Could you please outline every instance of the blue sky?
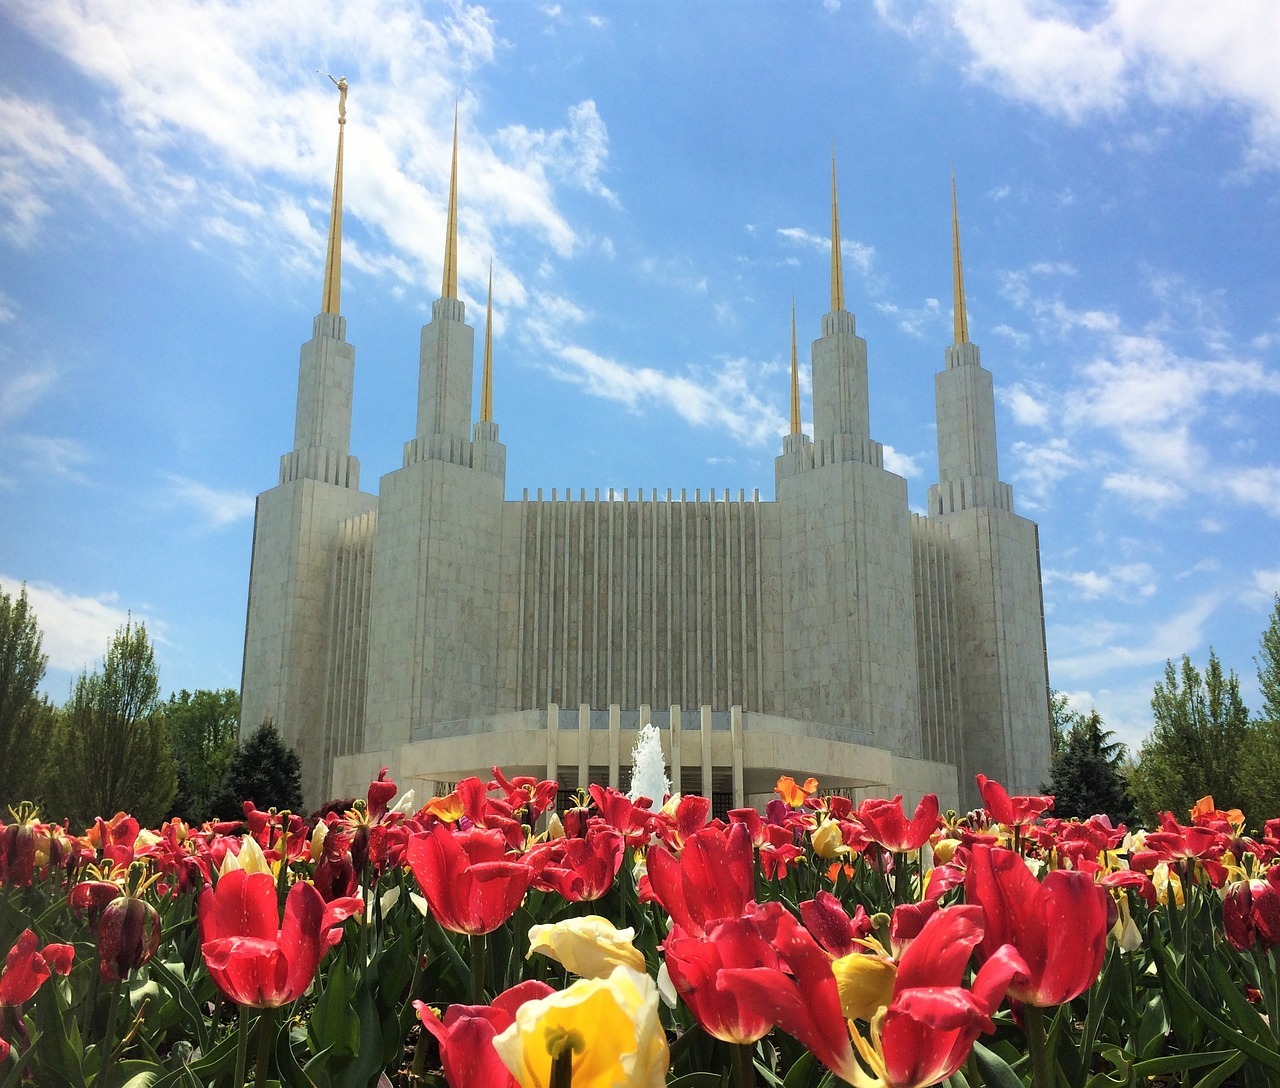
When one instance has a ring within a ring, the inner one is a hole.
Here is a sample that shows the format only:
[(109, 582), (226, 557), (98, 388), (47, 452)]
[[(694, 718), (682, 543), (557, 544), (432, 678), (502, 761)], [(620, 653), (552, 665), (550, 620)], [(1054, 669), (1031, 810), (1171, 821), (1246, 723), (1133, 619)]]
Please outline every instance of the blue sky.
[(957, 172), (971, 334), (996, 380), (1002, 477), (1013, 484), (1017, 510), (1040, 523), (1051, 682), (1135, 743), (1150, 726), (1149, 696), (1167, 658), (1218, 652), (1256, 706), (1254, 654), (1280, 580), (1280, 83), (1274, 68), (1280, 9), (1273, 1), (921, 0), (463, 5), (385, 1), (1, 0), (0, 188), (0, 585), (28, 584), (51, 662), (45, 689), (59, 701), (129, 613), (149, 625), (165, 689), (239, 686), (254, 494), (271, 486), (292, 440), (298, 351), (319, 308), (337, 96), (319, 70), (349, 77), (343, 308), (357, 356), (353, 442), (367, 490), (397, 465), (414, 424), (418, 332), (439, 289), (452, 110), (460, 112), (460, 280), (469, 320), (482, 333), (486, 264), (495, 261), (495, 414), (508, 449), (508, 496), (530, 487), (758, 488), (768, 497), (785, 424), (792, 293), (804, 358), (828, 303), (829, 153), (837, 151), (847, 302), (869, 344), (872, 428), (919, 510), (937, 473), (932, 382), (951, 332), (949, 170)]

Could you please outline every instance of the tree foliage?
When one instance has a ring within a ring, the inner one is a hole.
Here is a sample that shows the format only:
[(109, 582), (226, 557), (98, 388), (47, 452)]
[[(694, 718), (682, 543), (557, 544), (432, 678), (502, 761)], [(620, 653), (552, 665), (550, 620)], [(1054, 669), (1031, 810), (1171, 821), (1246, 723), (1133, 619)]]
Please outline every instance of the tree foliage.
[(1258, 717), (1252, 722), (1238, 759), (1242, 808), (1255, 826), (1269, 815), (1280, 813), (1280, 593), (1275, 598), (1268, 626), (1261, 635), (1259, 656), (1255, 658), (1262, 704)]
[(230, 765), (238, 735), (239, 697), (234, 689), (188, 691), (184, 689), (170, 697), (163, 710), (171, 746), (178, 765), (178, 791), (172, 805), (172, 813), (191, 823), (201, 823), (212, 815), (215, 798)]
[(1152, 702), (1155, 725), (1143, 744), (1129, 784), (1141, 820), (1150, 824), (1166, 809), (1183, 820), (1197, 799), (1211, 794), (1219, 808), (1244, 807), (1239, 771), (1242, 749), (1251, 731), (1248, 712), (1240, 696), (1239, 681), (1233, 670), (1225, 676), (1216, 654), (1210, 649), (1208, 665), (1202, 674), (1185, 654), (1179, 668), (1167, 661), (1164, 681), (1155, 686)]
[(1133, 818), (1133, 801), (1129, 794), (1124, 768), (1128, 750), (1104, 724), (1096, 709), (1086, 715), (1066, 710), (1063, 697), (1062, 717), (1065, 724), (1060, 745), (1056, 746), (1049, 783), (1043, 788), (1055, 796), (1054, 815), (1067, 818), (1076, 817), (1083, 819), (1099, 814), (1107, 815), (1115, 823), (1130, 823)]
[(100, 814), (106, 818), (121, 810), (129, 811), (145, 825), (157, 823), (165, 817), (176, 790), (177, 775), (159, 696), (159, 684), (153, 648), (144, 625), (134, 625), (131, 619), (114, 635), (100, 670), (81, 674), (74, 684), (72, 695), (61, 716), (47, 790), (56, 812), (83, 826)]
[(25, 584), (15, 599), (0, 589), (0, 804), (12, 805), (24, 799), (37, 800), (40, 771), (48, 756), (49, 734), (55, 712), (36, 692), (45, 674), (47, 658), (42, 652), (42, 634), (29, 604)]
[(243, 815), (242, 802), (251, 800), (259, 810), (272, 808), (300, 812), (303, 804), (301, 782), (300, 762), (296, 753), (284, 744), (274, 723), (268, 718), (241, 744), (237, 745), (214, 806), (216, 815), (224, 819), (234, 819)]

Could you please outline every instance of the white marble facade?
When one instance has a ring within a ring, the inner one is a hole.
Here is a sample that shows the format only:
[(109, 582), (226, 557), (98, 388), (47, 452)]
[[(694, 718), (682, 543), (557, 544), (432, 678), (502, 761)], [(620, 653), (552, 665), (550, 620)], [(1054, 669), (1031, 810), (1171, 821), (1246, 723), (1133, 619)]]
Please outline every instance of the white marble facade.
[(982, 771), (1017, 792), (1037, 791), (1049, 759), (1048, 696), (1036, 524), (1014, 514), (1011, 487), (998, 479), (992, 377), (967, 339), (948, 348), (936, 385), (940, 473), (925, 517), (909, 512), (905, 480), (883, 468), (880, 444), (868, 434), (867, 345), (857, 334), (833, 268), (833, 304), (812, 347), (815, 435), (788, 434), (776, 463), (775, 498), (711, 492), (567, 492), (505, 498), (506, 450), (491, 419), (472, 423), (473, 336), (460, 299), (441, 297), (422, 335), (418, 432), (406, 442), (403, 466), (381, 478), (376, 496), (359, 490), (358, 463), (348, 450), (354, 358), (341, 317), (323, 313), (301, 355), (296, 448), (282, 458), (280, 483), (258, 498), (246, 634), (241, 727), (247, 732), (269, 716), (302, 757), (307, 803), (361, 793), (380, 766), (429, 791), (491, 768), (556, 777), (566, 788), (624, 777), (636, 728), (650, 720), (660, 727), (673, 781), (688, 792), (711, 791), (722, 806), (763, 802), (779, 774), (810, 775), (855, 795), (938, 792), (945, 805), (970, 804), (973, 773)]

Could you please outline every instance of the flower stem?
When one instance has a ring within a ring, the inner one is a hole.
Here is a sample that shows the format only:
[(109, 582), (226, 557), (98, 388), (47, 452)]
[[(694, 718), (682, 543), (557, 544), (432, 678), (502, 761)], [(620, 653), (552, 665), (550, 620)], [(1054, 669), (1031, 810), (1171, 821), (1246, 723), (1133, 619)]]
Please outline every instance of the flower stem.
[(106, 1086), (114, 1049), (115, 1037), (120, 1001), (120, 994), (121, 984), (117, 982), (111, 985), (109, 993), (109, 1012), (105, 1031), (101, 1044), (101, 1056), (97, 1079), (97, 1083)]
[(1025, 1004), (1023, 1012), (1033, 1076), (1032, 1088), (1051, 1088), (1052, 1082), (1048, 1060), (1046, 1031), (1044, 1021), (1044, 1011), (1039, 1007)]
[(484, 1004), (484, 997), (487, 966), (487, 934), (473, 934), (470, 938), (471, 955), (470, 1002), (474, 1005)]
[(756, 1082), (754, 1070), (754, 1044), (747, 1043), (729, 1044), (733, 1071), (733, 1088), (755, 1088)]
[(245, 1081), (247, 1067), (249, 1034), (249, 1006), (240, 1005), (239, 1010), (239, 1016), (234, 1084), (236, 1088), (243, 1088)]
[(255, 1088), (266, 1088), (271, 1051), (273, 1047), (276, 1025), (275, 1008), (264, 1008), (259, 1016), (259, 1039), (254, 1081)]

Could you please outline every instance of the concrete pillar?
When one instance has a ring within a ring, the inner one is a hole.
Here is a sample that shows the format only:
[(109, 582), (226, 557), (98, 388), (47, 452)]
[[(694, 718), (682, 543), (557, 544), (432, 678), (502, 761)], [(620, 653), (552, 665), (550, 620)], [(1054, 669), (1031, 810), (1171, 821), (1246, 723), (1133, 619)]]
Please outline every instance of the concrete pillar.
[(681, 747), (682, 735), (681, 708), (679, 704), (673, 704), (670, 708), (670, 771), (671, 787), (673, 794), (680, 794), (682, 790), (682, 762)]
[(744, 769), (743, 713), (741, 705), (734, 705), (730, 711), (733, 807), (737, 808), (745, 806)]

